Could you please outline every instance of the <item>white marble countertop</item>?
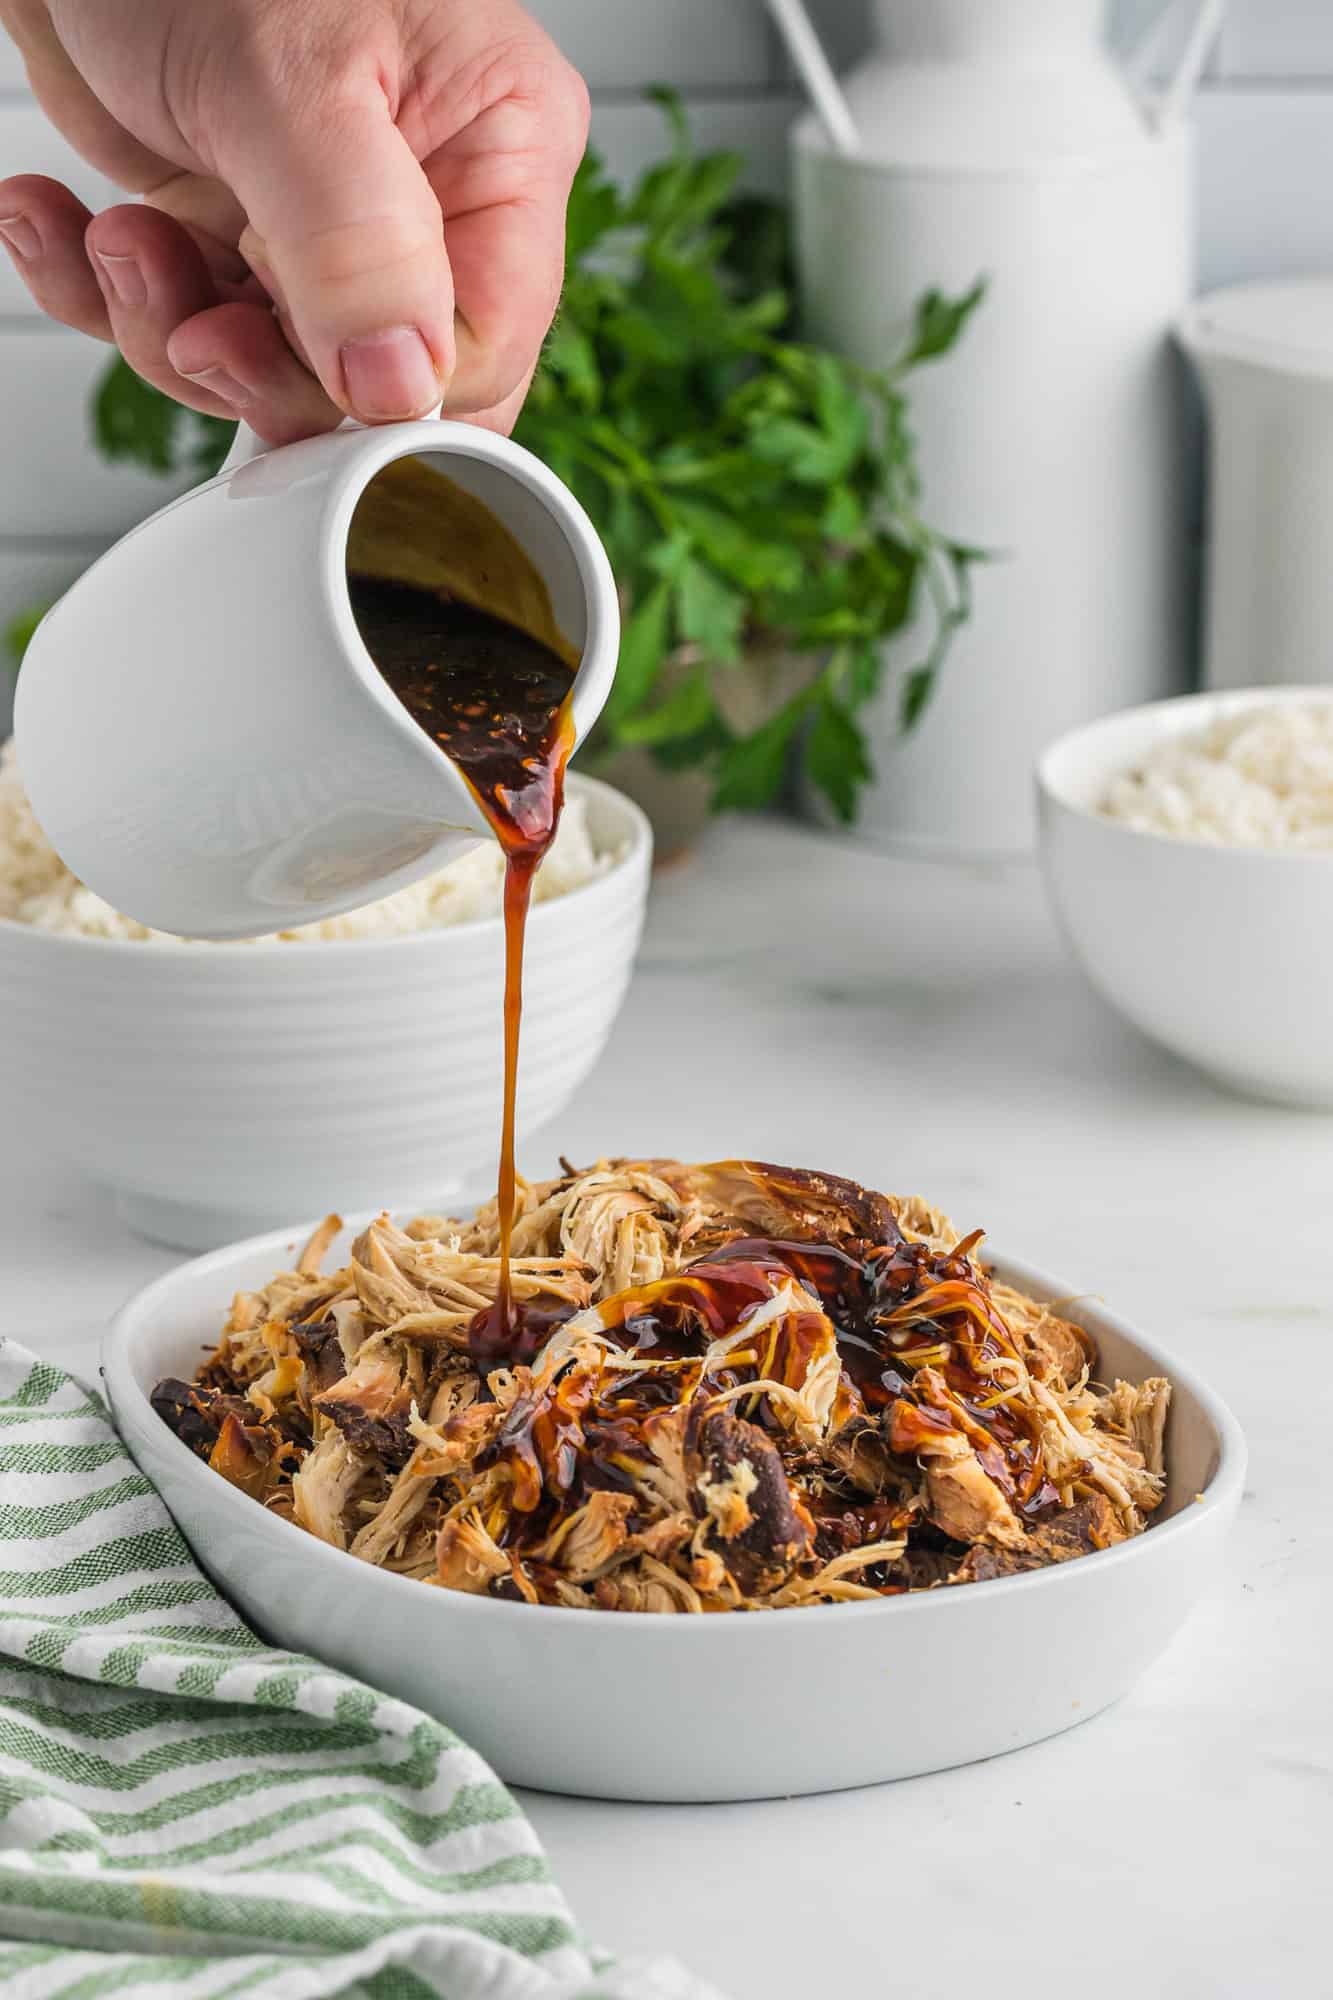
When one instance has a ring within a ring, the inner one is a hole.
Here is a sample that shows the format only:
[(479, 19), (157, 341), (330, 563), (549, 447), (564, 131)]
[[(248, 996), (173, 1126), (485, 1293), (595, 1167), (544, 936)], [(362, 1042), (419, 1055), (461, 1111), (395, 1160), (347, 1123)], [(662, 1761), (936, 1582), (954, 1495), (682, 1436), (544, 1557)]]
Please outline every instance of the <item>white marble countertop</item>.
[[(617, 1951), (673, 1950), (737, 2000), (890, 1993), (930, 2000), (983, 1986), (989, 2000), (1018, 2000), (1056, 1985), (1086, 1999), (1248, 2000), (1328, 1991), (1326, 1855), (1333, 1837), (1333, 1502), (1331, 1498), (1333, 1121), (1234, 1101), (1137, 1038), (1102, 1009), (1061, 954), (1033, 871), (896, 863), (778, 823), (717, 826), (698, 854), (660, 876), (637, 980), (603, 1064), (571, 1113), (524, 1155), (529, 1173), (599, 1150), (781, 1158), (927, 1196), (963, 1223), (1113, 1304), (1203, 1371), (1237, 1411), (1251, 1446), (1251, 1477), (1226, 1584), (1122, 1704), (1063, 1737), (981, 1766), (860, 1792), (743, 1806), (656, 1808), (526, 1796), (560, 1878), (590, 1934)], [(5, 1328), (69, 1367), (89, 1372), (106, 1313), (172, 1258), (127, 1236), (106, 1203), (40, 1154), (39, 1134), (7, 1131), (0, 1171)]]

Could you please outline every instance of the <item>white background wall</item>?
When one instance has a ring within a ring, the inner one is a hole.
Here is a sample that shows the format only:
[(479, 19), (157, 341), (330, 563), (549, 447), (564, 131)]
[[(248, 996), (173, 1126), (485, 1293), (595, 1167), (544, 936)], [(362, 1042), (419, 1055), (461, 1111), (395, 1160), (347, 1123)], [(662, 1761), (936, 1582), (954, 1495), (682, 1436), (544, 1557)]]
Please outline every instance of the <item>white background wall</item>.
[[(1200, 99), (1200, 280), (1206, 286), (1254, 275), (1333, 266), (1333, 0), (1231, 0), (1229, 20)], [(588, 79), (594, 91), (594, 138), (617, 172), (628, 173), (655, 155), (660, 145), (660, 114), (638, 101), (646, 81), (672, 81), (686, 93), (700, 143), (736, 145), (747, 152), (756, 185), (782, 186), (785, 132), (799, 104), (785, 60), (767, 24), (762, 0), (528, 0)], [(160, 491), (152, 481), (102, 466), (87, 446), (86, 395), (106, 350), (40, 322), (0, 252), (0, 620), (35, 596), (55, 590), (153, 504)], [(30, 102), (18, 57), (0, 34), (0, 174), (36, 170), (66, 179), (92, 207), (115, 198), (115, 191), (74, 157)], [(867, 0), (810, 0), (837, 61), (850, 63), (864, 45)], [(1157, 14), (1161, 0), (1113, 0), (1112, 32), (1122, 45)], [(7, 704), (7, 674), (0, 664), (0, 729)]]

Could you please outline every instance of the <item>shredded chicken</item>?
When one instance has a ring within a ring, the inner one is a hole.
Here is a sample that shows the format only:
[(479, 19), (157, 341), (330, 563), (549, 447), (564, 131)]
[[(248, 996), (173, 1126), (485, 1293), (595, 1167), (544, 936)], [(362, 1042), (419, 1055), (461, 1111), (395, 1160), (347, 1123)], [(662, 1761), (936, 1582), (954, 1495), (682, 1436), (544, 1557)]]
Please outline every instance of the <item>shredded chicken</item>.
[(536, 1604), (669, 1614), (846, 1602), (995, 1578), (1087, 1555), (1143, 1530), (1164, 1493), (1169, 1382), (1095, 1384), (1095, 1343), (1072, 1317), (987, 1278), (978, 1243), (920, 1200), (889, 1198), (835, 1177), (755, 1164), (612, 1160), (520, 1189), (513, 1235), (514, 1342), (497, 1363), (490, 1316), (500, 1277), (495, 1204), (468, 1221), (423, 1216), (401, 1228), (382, 1215), (358, 1236), (342, 1269), (321, 1272), (341, 1222), (327, 1217), (286, 1272), (234, 1299), (217, 1348), (192, 1382), (162, 1382), (153, 1403), (184, 1443), (239, 1489), (351, 1556), (450, 1589)]

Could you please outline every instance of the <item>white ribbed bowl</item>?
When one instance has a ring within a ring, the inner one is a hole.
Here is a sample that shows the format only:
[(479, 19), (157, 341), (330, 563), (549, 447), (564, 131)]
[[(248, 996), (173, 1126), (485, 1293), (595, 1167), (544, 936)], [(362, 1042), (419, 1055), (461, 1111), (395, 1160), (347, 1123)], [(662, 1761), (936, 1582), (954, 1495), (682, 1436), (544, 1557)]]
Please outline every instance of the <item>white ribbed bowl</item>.
[[(34, 1139), (113, 1192), (127, 1221), (140, 1232), (180, 1247), (203, 1249), (296, 1215), (463, 1200), (483, 1191), (494, 1171), (501, 1117), (503, 933), (497, 918), (395, 939), (168, 945), (56, 935), (0, 919), (0, 1078), (7, 1104), (25, 1107)], [(595, 847), (625, 849), (624, 859), (593, 884), (533, 907), (528, 932), (518, 1114), (520, 1139), (558, 1114), (593, 1067), (624, 997), (641, 929), (651, 861), (651, 832), (640, 809), (607, 785), (574, 777), (570, 795), (583, 797)]]

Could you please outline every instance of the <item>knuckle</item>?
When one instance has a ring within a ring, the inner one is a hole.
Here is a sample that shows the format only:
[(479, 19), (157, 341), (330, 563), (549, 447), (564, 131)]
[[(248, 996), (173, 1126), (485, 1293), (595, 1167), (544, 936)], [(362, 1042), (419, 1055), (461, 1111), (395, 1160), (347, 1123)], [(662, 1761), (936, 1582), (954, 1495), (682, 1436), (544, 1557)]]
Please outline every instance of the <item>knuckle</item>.
[(377, 295), (399, 278), (420, 270), (427, 256), (437, 260), (442, 246), (442, 226), (437, 218), (433, 228), (428, 220), (419, 221), (387, 214), (337, 224), (284, 240), (279, 236), (270, 236), (267, 247), (277, 266), (278, 277), (289, 285), (302, 283), (337, 289), (354, 283)]
[(586, 147), (591, 121), (591, 97), (588, 85), (582, 74), (570, 64), (565, 64), (566, 86), (568, 101), (568, 117), (571, 140), (580, 156)]
[(585, 80), (536, 22), (528, 19), (510, 36), (494, 43), (476, 74), (470, 96), (474, 115), (505, 99), (522, 106), (539, 121), (543, 142), (555, 148), (575, 147), (581, 152), (587, 137), (590, 115), (590, 98)]
[(383, 6), (348, 0), (289, 0), (277, 7), (268, 0), (248, 0), (234, 8), (227, 33), (206, 53), (194, 82), (193, 98), (199, 120), (209, 126), (213, 154), (226, 159), (259, 128), (284, 126), (296, 133), (324, 134), (349, 115), (385, 100), (384, 79), (392, 70), (392, 43), (387, 35), (388, 13)]
[(539, 110), (544, 138), (551, 151), (564, 159), (581, 157), (587, 141), (591, 114), (591, 101), (587, 85), (581, 73), (553, 48), (536, 57), (521, 80), (517, 94), (530, 98)]

